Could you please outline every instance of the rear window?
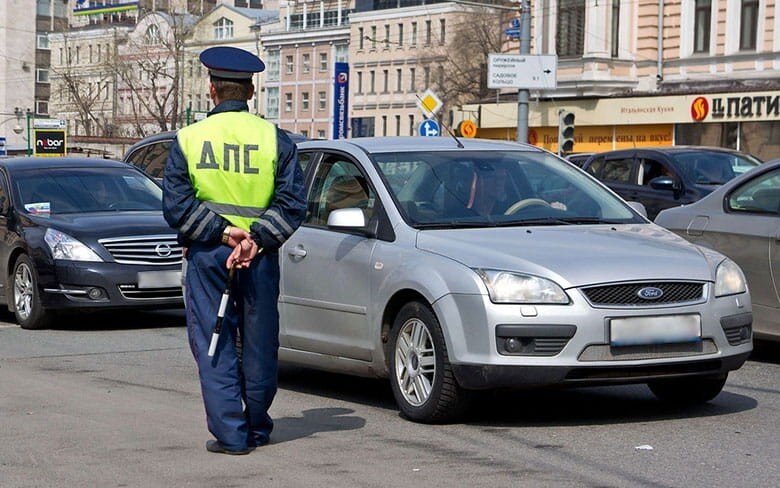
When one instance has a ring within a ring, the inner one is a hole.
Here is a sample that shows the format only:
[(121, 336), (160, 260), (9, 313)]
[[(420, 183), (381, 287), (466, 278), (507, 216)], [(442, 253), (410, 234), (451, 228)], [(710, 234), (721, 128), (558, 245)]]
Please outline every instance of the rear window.
[(678, 163), (680, 171), (691, 181), (704, 185), (721, 185), (755, 167), (760, 165), (760, 161), (748, 156), (734, 153), (710, 151), (694, 151), (672, 154), (672, 158)]

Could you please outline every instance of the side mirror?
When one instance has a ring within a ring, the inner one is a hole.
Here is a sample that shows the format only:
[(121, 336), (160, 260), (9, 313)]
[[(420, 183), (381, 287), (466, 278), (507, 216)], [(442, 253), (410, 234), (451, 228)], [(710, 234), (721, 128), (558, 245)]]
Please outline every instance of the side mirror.
[(675, 179), (671, 177), (667, 176), (659, 176), (650, 180), (649, 184), (653, 189), (658, 190), (677, 191), (681, 189), (680, 183)]
[(642, 203), (635, 201), (628, 201), (627, 204), (634, 210), (645, 218), (649, 218), (645, 207)]
[(334, 210), (328, 215), (327, 227), (340, 230), (363, 231), (367, 230), (365, 216), (362, 210), (358, 208), (347, 208)]

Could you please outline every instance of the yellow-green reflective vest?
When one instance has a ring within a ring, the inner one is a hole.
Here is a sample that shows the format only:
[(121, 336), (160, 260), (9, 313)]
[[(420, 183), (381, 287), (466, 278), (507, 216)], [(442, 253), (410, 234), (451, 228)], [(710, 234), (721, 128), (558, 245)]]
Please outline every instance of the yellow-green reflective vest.
[(248, 231), (251, 225), (270, 203), (273, 197), (277, 160), (277, 131), (273, 124), (247, 112), (221, 112), (178, 131), (178, 142), (187, 161), (189, 174), (198, 199), (208, 208), (223, 217), (233, 225)]

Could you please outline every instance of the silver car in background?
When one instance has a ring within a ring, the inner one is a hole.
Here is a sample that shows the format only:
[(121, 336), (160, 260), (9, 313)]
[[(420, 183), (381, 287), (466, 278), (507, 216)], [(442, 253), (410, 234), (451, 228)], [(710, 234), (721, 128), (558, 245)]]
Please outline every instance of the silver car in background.
[(754, 333), (757, 338), (780, 341), (780, 243), (780, 160), (773, 160), (729, 182), (703, 199), (693, 204), (663, 211), (656, 218), (655, 223), (671, 230), (694, 243), (719, 251), (731, 258), (743, 269), (752, 292), (754, 315)]
[(307, 220), (280, 249), (280, 358), (285, 361), (333, 371), (390, 378), (394, 396), (404, 415), (417, 422), (451, 421), (463, 412), (474, 390), (504, 387), (646, 383), (660, 399), (684, 403), (709, 401), (721, 391), (729, 371), (740, 367), (751, 351), (751, 302), (742, 272), (735, 263), (715, 251), (700, 248), (646, 220), (602, 184), (569, 163), (532, 146), (489, 141), (393, 137), (299, 143), (300, 160), (306, 171), (309, 190)]

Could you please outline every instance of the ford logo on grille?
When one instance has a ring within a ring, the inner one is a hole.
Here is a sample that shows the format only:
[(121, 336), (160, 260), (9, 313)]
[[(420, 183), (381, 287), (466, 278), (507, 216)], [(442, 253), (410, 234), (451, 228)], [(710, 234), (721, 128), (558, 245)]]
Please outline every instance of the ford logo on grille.
[(637, 291), (637, 295), (641, 298), (647, 300), (657, 300), (663, 296), (663, 292), (660, 288), (652, 287), (645, 287)]
[(164, 244), (159, 244), (155, 247), (155, 251), (157, 255), (163, 258), (169, 257), (172, 253), (172, 249), (170, 245), (163, 243)]

